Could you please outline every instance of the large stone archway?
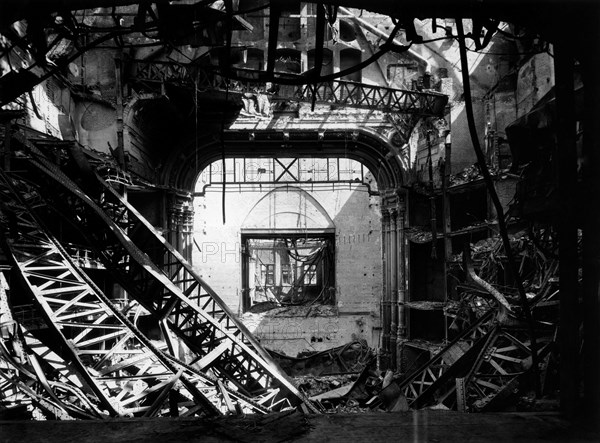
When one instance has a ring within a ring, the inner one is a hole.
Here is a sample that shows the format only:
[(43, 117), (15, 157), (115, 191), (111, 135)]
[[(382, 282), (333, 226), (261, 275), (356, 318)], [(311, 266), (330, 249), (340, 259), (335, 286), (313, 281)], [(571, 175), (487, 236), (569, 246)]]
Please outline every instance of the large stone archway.
[[(278, 157), (285, 156), (304, 157), (349, 158), (360, 162), (373, 173), (381, 199), (381, 214), (383, 289), (381, 295), (381, 320), (380, 363), (384, 368), (396, 366), (397, 354), (397, 344), (406, 338), (407, 333), (404, 307), (407, 282), (407, 253), (404, 232), (406, 205), (406, 196), (402, 186), (405, 181), (407, 160), (401, 156), (389, 139), (374, 131), (367, 129), (347, 129), (349, 130), (301, 131), (279, 131), (271, 130), (253, 131), (224, 131), (222, 140), (215, 138), (215, 134), (195, 138), (185, 147), (174, 153), (166, 167), (163, 176), (164, 184), (180, 190), (179, 200), (185, 199), (185, 193), (189, 194), (189, 201), (199, 175), (209, 164), (222, 158), (237, 157)], [(185, 231), (184, 227), (172, 227), (176, 232)]]

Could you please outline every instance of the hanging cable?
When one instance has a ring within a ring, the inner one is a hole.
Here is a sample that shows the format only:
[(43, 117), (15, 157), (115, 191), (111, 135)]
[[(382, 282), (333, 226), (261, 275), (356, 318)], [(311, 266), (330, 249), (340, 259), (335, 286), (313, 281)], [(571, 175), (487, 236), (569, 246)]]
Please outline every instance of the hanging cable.
[(536, 393), (540, 394), (537, 346), (534, 324), (526, 294), (510, 243), (502, 205), (499, 199), (480, 144), (475, 123), (470, 85), (469, 70), (464, 30), (461, 18), (457, 18), (456, 23), (458, 35), (459, 48), (466, 114), (469, 129), (478, 164), (481, 171), (491, 199), (494, 205), (497, 215), (498, 227), (510, 269), (514, 277), (518, 290), (523, 312), (527, 321), (531, 343), (532, 368), (534, 375), (534, 382)]
[(432, 237), (431, 252), (431, 259), (437, 259), (437, 215), (436, 200), (434, 188), (432, 154), (431, 132), (430, 128), (426, 128), (426, 138), (428, 150), (428, 161), (429, 188), (430, 210), (430, 220)]
[[(227, 110), (227, 106), (225, 106), (225, 112), (222, 113), (221, 120), (221, 128), (220, 133), (221, 149), (222, 171), (222, 178), (223, 182), (222, 187), (222, 222), (224, 226), (226, 222), (226, 159), (224, 135), (225, 131), (225, 114)], [(225, 6), (227, 14), (227, 19), (225, 20), (226, 28), (226, 49), (224, 57), (225, 71), (228, 75), (230, 68), (230, 61), (232, 41), (232, 29), (233, 11), (232, 0), (225, 0)], [(225, 89), (225, 104), (229, 103), (229, 90), (230, 82), (226, 82)]]

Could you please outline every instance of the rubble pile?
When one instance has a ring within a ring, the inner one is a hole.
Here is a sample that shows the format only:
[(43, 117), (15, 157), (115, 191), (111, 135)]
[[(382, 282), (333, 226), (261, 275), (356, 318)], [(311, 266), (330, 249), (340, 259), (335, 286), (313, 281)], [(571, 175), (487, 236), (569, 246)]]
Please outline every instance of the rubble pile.
[(291, 377), (306, 376), (320, 376), (333, 375), (356, 374), (361, 372), (373, 357), (374, 351), (368, 346), (365, 340), (349, 342), (348, 344), (323, 351), (306, 353), (301, 353), (298, 357), (293, 357), (282, 354), (272, 350), (269, 351), (275, 360), (284, 371)]
[[(501, 241), (498, 237), (488, 238), (470, 246), (467, 257), (462, 253), (451, 257), (449, 271), (457, 281), (453, 297), (443, 306), (444, 313), (448, 318), (448, 342), (436, 352), (435, 347), (419, 345), (429, 351), (430, 359), (406, 366), (406, 372), (394, 374), (393, 380), (367, 402), (370, 408), (391, 411), (404, 407), (412, 409), (434, 408), (470, 412), (489, 411), (553, 409), (556, 402), (558, 379), (558, 360), (555, 343), (558, 325), (558, 261), (554, 253), (557, 245), (548, 234), (544, 236), (546, 248), (540, 248), (540, 242), (524, 231), (511, 235), (511, 245), (519, 261), (519, 268), (533, 320), (532, 325), (527, 322), (523, 307), (517, 294), (514, 277), (509, 272)], [(535, 335), (535, 348), (530, 334), (531, 326)], [(533, 351), (536, 355), (537, 366), (533, 365)]]

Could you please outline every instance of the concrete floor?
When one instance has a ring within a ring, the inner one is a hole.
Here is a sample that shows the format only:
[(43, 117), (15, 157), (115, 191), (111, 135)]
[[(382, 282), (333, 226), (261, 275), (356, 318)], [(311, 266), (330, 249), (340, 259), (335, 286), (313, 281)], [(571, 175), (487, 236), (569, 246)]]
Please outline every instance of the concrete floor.
[(430, 410), (413, 412), (321, 415), (304, 415), (300, 413), (283, 413), (264, 416), (230, 417), (209, 420), (191, 419), (136, 419), (128, 420), (56, 422), (58, 421), (0, 421), (0, 443), (24, 442), (99, 443), (122, 442), (150, 443), (181, 442), (313, 442), (453, 442), (600, 442), (600, 433), (587, 429), (583, 426), (567, 422), (555, 413), (516, 413), (468, 414)]

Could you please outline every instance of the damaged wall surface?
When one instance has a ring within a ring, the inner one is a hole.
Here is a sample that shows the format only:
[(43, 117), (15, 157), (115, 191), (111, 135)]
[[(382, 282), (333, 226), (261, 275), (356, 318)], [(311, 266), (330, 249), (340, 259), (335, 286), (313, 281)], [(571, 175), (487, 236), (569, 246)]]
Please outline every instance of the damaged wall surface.
[(301, 352), (325, 350), (359, 338), (366, 339), (370, 346), (376, 347), (379, 340), (379, 315), (382, 278), (381, 269), (381, 241), (378, 197), (369, 195), (366, 188), (340, 184), (336, 190), (331, 184), (321, 191), (299, 183), (299, 186), (274, 187), (270, 185), (255, 185), (238, 190), (229, 188), (225, 195), (226, 222), (223, 226), (220, 210), (222, 194), (211, 189), (203, 196), (195, 199), (195, 238), (199, 248), (194, 251), (194, 261), (200, 273), (222, 294), (226, 294), (225, 299), (232, 309), (241, 311), (243, 290), (242, 266), (243, 252), (242, 235), (250, 236), (285, 233), (311, 237), (319, 233), (328, 233), (334, 236), (335, 264), (335, 281), (330, 289), (333, 305), (323, 306), (321, 301), (304, 303), (303, 307), (290, 301), (288, 306), (279, 307), (276, 303), (272, 310), (259, 314), (248, 313), (242, 317), (267, 347), (294, 356)]
[[(558, 8), (498, 3), (434, 2), (438, 19), (411, 0), (400, 11), (394, 2), (374, 0), (372, 12), (322, 4), (273, 2), (268, 10), (256, 1), (147, 3), (90, 1), (91, 9), (79, 10), (70, 1), (27, 13), (13, 1), (1, 19), (2, 184), (3, 270), (7, 276), (2, 315), (11, 315), (12, 306), (34, 306), (39, 332), (5, 328), (4, 378), (24, 374), (6, 393), (10, 401), (65, 418), (70, 416), (211, 414), (325, 407), (308, 399), (283, 373), (263, 346), (293, 356), (358, 342), (377, 349), (377, 369), (365, 369), (348, 390), (362, 388), (362, 397), (340, 394), (337, 400), (375, 409), (438, 407), (472, 412), (535, 405), (527, 399), (560, 401), (571, 415), (579, 406), (597, 412), (599, 402), (597, 224), (600, 212), (586, 201), (597, 201), (598, 136), (592, 131), (598, 112), (596, 41), (588, 52), (578, 21), (597, 34), (596, 18), (579, 2), (559, 19)], [(371, 171), (379, 196), (373, 196), (351, 179), (322, 190), (308, 184), (240, 186), (223, 183), (208, 190), (195, 188), (198, 176), (207, 165), (224, 158), (279, 158), (289, 156), (352, 159)], [(91, 342), (119, 350), (118, 334), (133, 334), (170, 376), (137, 384), (133, 360), (111, 355), (97, 358), (104, 371), (121, 370), (135, 389), (128, 391), (97, 374), (85, 352), (101, 354), (102, 348), (84, 349)], [(284, 281), (309, 304), (291, 307), (271, 298), (274, 308), (254, 313), (263, 301), (249, 280), (257, 279), (273, 293)], [(37, 374), (25, 370), (36, 363), (19, 349), (39, 343), (63, 362), (46, 361)], [(73, 362), (79, 381), (63, 370), (45, 395), (27, 389), (27, 382), (39, 386), (46, 374)], [(57, 281), (67, 287), (86, 286), (95, 299), (84, 303), (58, 288), (56, 299), (45, 290)], [(53, 257), (39, 263), (46, 275), (32, 274), (23, 245)], [(102, 334), (89, 324), (79, 336), (77, 319), (114, 322), (115, 336)], [(321, 258), (331, 245), (335, 256), (328, 269), (336, 282), (328, 288), (324, 265), (301, 260)], [(268, 242), (286, 249), (259, 266)], [(307, 231), (315, 235), (300, 253), (291, 247)], [(94, 306), (105, 313), (95, 320), (81, 314)], [(51, 261), (58, 262), (65, 275), (54, 276)], [(360, 1), (346, 1), (346, 7), (365, 7)], [(75, 350), (62, 345), (73, 339)], [(70, 403), (68, 391), (80, 400)]]

